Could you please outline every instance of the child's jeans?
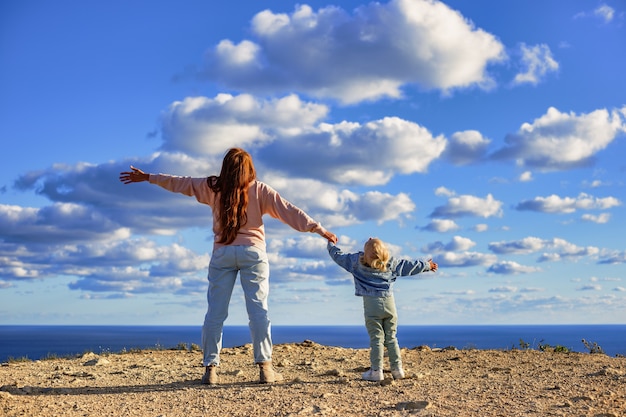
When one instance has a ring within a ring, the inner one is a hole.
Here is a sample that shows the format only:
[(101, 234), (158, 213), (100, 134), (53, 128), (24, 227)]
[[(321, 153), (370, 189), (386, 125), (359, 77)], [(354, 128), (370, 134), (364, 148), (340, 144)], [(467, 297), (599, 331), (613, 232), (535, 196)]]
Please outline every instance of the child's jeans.
[(207, 296), (208, 302), (208, 307), (202, 331), (203, 362), (204, 366), (219, 364), (220, 359), (219, 355), (222, 347), (222, 334), (224, 322), (228, 315), (229, 304), (238, 273), (244, 293), (254, 354), (255, 363), (270, 361), (272, 357), (271, 325), (268, 315), (269, 266), (266, 252), (262, 249), (252, 246), (223, 246), (214, 251), (211, 258), (208, 275), (209, 287)]
[(383, 369), (384, 346), (387, 348), (391, 369), (396, 369), (401, 367), (402, 363), (401, 361), (400, 350), (396, 336), (397, 330), (397, 314), (394, 297), (393, 295), (386, 297), (379, 297), (363, 296), (363, 301), (365, 321), (366, 326), (370, 339), (370, 360), (372, 369)]

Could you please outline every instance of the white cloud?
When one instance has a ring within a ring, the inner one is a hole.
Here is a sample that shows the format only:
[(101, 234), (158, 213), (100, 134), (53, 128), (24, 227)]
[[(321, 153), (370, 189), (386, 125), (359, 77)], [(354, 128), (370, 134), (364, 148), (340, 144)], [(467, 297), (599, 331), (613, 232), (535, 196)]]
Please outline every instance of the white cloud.
[(451, 136), (443, 156), (455, 165), (465, 165), (482, 161), (487, 153), (487, 148), (491, 141), (483, 137), (480, 132), (473, 130), (469, 130), (461, 132), (456, 132)]
[(446, 252), (442, 254), (438, 254), (435, 260), (438, 263), (440, 267), (464, 267), (486, 265), (492, 265), (497, 259), (495, 255), (487, 254), (476, 252), (463, 252), (459, 253), (453, 252)]
[(539, 83), (546, 75), (547, 73), (557, 71), (560, 65), (554, 59), (550, 50), (549, 46), (544, 44), (532, 46), (528, 46), (522, 43), (520, 47), (522, 57), (521, 59), (524, 70), (516, 75), (513, 81), (514, 84), (522, 84), (527, 83), (535, 85)]
[(565, 170), (591, 164), (595, 154), (604, 149), (620, 134), (624, 132), (623, 109), (615, 110), (610, 112), (605, 109), (596, 110), (587, 114), (563, 113), (551, 106), (546, 114), (530, 123), (524, 123), (517, 133), (507, 135), (505, 141), (507, 145), (493, 154), (495, 159), (515, 159), (519, 165), (533, 167), (544, 170)]
[(578, 287), (577, 290), (578, 291), (599, 291), (603, 288), (599, 285), (583, 285), (585, 286)]
[(494, 83), (487, 72), (487, 66), (505, 59), (504, 47), (494, 36), (478, 28), (460, 14), (443, 3), (424, 0), (393, 0), (388, 3), (371, 3), (359, 7), (351, 14), (336, 6), (330, 6), (314, 11), (309, 5), (298, 5), (292, 14), (276, 13), (266, 9), (252, 18), (251, 32), (257, 40), (244, 40), (237, 44), (225, 39), (207, 53), (207, 62), (202, 74), (206, 77), (238, 90), (281, 93), (287, 91), (299, 90), (318, 97), (331, 97), (347, 104), (387, 97), (396, 98), (402, 96), (401, 87), (412, 84), (424, 89), (448, 91), (453, 89), (477, 86), (488, 89)]
[(450, 197), (456, 195), (456, 194), (457, 193), (452, 190), (447, 189), (446, 187), (440, 186), (435, 191), (435, 195), (437, 196), (441, 196)]
[(518, 178), (520, 182), (528, 182), (533, 180), (532, 174), (533, 173), (529, 171), (525, 171)]
[(519, 203), (516, 207), (517, 210), (528, 211), (535, 211), (545, 213), (556, 213), (561, 214), (568, 213), (572, 213), (578, 210), (604, 210), (622, 205), (621, 201), (614, 197), (608, 197), (600, 198), (594, 197), (585, 193), (581, 193), (576, 197), (560, 197), (554, 194), (546, 197), (536, 197), (532, 200), (526, 200)]
[(477, 244), (471, 239), (459, 236), (454, 236), (451, 241), (446, 244), (438, 241), (429, 244), (421, 251), (426, 252), (432, 252), (439, 253), (449, 251), (466, 251), (470, 249)]
[(599, 215), (585, 214), (582, 215), (581, 218), (584, 221), (600, 224), (604, 224), (609, 222), (611, 215), (608, 213), (600, 213)]
[(473, 227), (474, 231), (482, 233), (482, 232), (486, 232), (489, 228), (490, 227), (486, 224), (478, 224)]
[(615, 10), (611, 7), (605, 4), (601, 4), (600, 6), (593, 11), (593, 14), (598, 17), (599, 17), (605, 21), (605, 23), (608, 23), (613, 20), (613, 19), (615, 15)]
[(109, 219), (102, 213), (94, 209), (73, 203), (54, 203), (53, 205), (40, 208), (13, 206), (0, 204), (0, 234), (4, 242), (33, 243), (43, 244), (52, 242), (57, 243), (67, 243), (94, 240), (101, 240), (126, 238), (130, 236), (130, 230)]
[(321, 124), (307, 133), (298, 136), (284, 135), (265, 146), (256, 153), (258, 160), (269, 168), (282, 171), (292, 177), (311, 177), (342, 184), (379, 185), (386, 184), (395, 174), (425, 173), (431, 163), (441, 155), (446, 145), (446, 140), (441, 136), (434, 137), (428, 130), (418, 124), (395, 117), (389, 117), (364, 124), (343, 122), (336, 124)]
[(531, 273), (541, 271), (541, 269), (535, 267), (525, 266), (513, 261), (502, 261), (492, 265), (488, 268), (488, 272), (491, 272), (497, 274), (507, 274), (505, 275), (516, 274)]
[(626, 263), (626, 251), (606, 251), (600, 254), (601, 258), (599, 262), (601, 264), (617, 264)]
[(517, 287), (509, 286), (505, 286), (501, 287), (497, 287), (491, 288), (490, 287), (489, 292), (496, 293), (514, 293), (518, 291)]
[(535, 237), (528, 237), (515, 241), (511, 241), (491, 242), (488, 246), (491, 251), (497, 254), (530, 254), (549, 250), (553, 252), (541, 254), (539, 261), (557, 261), (566, 258), (577, 258), (585, 256), (597, 256), (601, 252), (597, 247), (591, 246), (582, 247), (571, 243), (563, 239), (558, 238), (548, 239), (542, 239)]
[(546, 241), (536, 237), (527, 237), (517, 241), (501, 242), (494, 242), (489, 244), (489, 249), (495, 253), (502, 254), (508, 254), (512, 253), (521, 254), (528, 254), (542, 250), (546, 245)]
[(163, 140), (162, 149), (171, 152), (182, 152), (194, 156), (221, 155), (229, 148), (233, 146), (251, 148), (271, 141), (278, 135), (300, 135), (326, 116), (328, 108), (324, 105), (301, 101), (297, 95), (291, 95), (278, 99), (264, 100), (245, 94), (234, 96), (227, 94), (219, 94), (214, 99), (203, 97), (189, 97), (171, 104), (161, 117)]
[(329, 226), (346, 226), (367, 221), (374, 221), (380, 224), (392, 220), (402, 221), (410, 217), (415, 208), (415, 204), (407, 193), (399, 193), (395, 195), (378, 191), (367, 191), (361, 194), (355, 193), (347, 189), (340, 190), (330, 185), (317, 181), (312, 180), (288, 178), (271, 174), (268, 178), (268, 182), (284, 197), (301, 208), (306, 212), (315, 214), (315, 218)]
[(159, 246), (154, 242), (147, 239), (123, 239), (77, 244), (45, 244), (24, 246), (4, 244), (0, 248), (0, 272), (5, 279), (14, 281), (34, 278), (41, 279), (62, 276), (77, 277), (69, 288), (89, 292), (107, 292), (131, 294), (154, 292), (176, 293), (188, 288), (196, 292), (201, 291), (206, 285), (204, 278), (209, 261), (208, 253), (198, 254), (177, 244)]
[(466, 195), (454, 196), (449, 199), (446, 205), (436, 207), (434, 211), (431, 213), (430, 217), (451, 217), (474, 216), (487, 218), (489, 217), (502, 215), (502, 202), (497, 200), (489, 193), (485, 198), (482, 198), (470, 195)]
[(442, 233), (457, 230), (460, 228), (453, 220), (445, 219), (434, 219), (427, 225), (421, 229), (431, 231), (438, 232)]

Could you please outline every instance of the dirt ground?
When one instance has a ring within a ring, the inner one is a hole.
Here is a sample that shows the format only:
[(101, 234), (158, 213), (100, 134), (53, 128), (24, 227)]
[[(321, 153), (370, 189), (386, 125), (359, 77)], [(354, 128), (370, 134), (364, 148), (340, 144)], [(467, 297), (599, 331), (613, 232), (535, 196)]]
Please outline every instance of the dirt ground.
[(361, 375), (369, 366), (368, 350), (331, 347), (305, 341), (301, 343), (274, 346), (274, 367), (285, 376), (282, 383), (258, 384), (258, 368), (253, 364), (251, 345), (224, 349), (219, 370), (220, 384), (213, 386), (199, 384), (204, 371), (200, 352), (184, 350), (160, 350), (101, 355), (90, 353), (77, 357), (52, 359), (30, 362), (13, 362), (0, 366), (0, 416), (151, 416), (155, 417), (226, 416), (438, 416), (578, 416), (611, 417), (626, 416), (626, 358), (584, 353), (545, 352), (534, 350), (432, 350), (426, 347), (402, 350), (406, 379), (392, 380), (389, 370), (385, 369), (385, 380), (380, 383), (361, 380)]

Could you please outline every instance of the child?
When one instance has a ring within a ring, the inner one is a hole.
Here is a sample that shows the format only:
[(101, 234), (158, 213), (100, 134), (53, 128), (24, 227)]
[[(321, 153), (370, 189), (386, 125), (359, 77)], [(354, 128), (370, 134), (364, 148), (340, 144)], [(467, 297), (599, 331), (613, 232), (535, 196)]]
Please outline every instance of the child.
[(345, 254), (330, 240), (327, 247), (330, 255), (335, 262), (353, 275), (355, 287), (355, 295), (363, 297), (364, 314), (366, 327), (370, 338), (370, 357), (371, 367), (369, 371), (363, 373), (362, 378), (369, 381), (380, 381), (384, 380), (383, 369), (383, 360), (384, 346), (388, 350), (391, 372), (394, 379), (400, 379), (404, 378), (399, 346), (396, 336), (397, 328), (397, 313), (392, 290), (392, 286), (398, 276), (406, 276), (413, 275), (426, 271), (434, 271), (438, 270), (438, 265), (431, 260), (425, 262), (421, 260), (412, 261), (392, 258), (382, 240), (375, 238), (371, 238), (365, 243), (363, 252)]

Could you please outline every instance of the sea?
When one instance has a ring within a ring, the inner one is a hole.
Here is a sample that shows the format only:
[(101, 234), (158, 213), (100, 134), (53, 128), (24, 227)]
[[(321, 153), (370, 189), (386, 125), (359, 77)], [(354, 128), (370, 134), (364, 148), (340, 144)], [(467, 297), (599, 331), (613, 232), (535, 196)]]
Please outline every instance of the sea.
[[(192, 344), (201, 345), (201, 326), (102, 326), (0, 325), (0, 363), (12, 360), (32, 360), (79, 355), (89, 352), (100, 354), (115, 353), (139, 349), (161, 349), (190, 348)], [(454, 347), (458, 349), (495, 349), (499, 350), (526, 349), (540, 350), (541, 346), (563, 347), (575, 352), (589, 353), (600, 350), (609, 356), (626, 355), (626, 325), (400, 325), (398, 329), (398, 339), (401, 347), (412, 348), (424, 345), (434, 348)], [(351, 348), (369, 348), (369, 339), (364, 326), (286, 326), (272, 326), (273, 344), (298, 343), (308, 340), (324, 345)], [(225, 326), (223, 333), (223, 347), (234, 347), (244, 345), (251, 342), (248, 326)]]

